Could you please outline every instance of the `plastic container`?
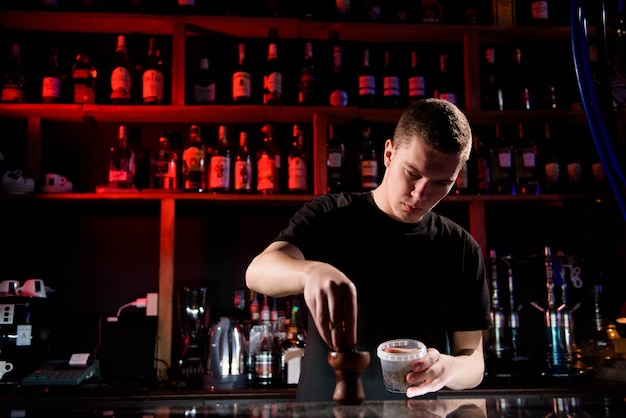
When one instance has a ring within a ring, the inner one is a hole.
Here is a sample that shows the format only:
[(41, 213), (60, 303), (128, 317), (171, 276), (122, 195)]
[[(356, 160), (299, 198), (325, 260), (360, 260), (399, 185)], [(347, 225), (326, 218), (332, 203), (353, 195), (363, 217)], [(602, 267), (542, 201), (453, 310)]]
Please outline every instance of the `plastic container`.
[[(409, 385), (406, 379), (407, 374), (411, 371), (410, 362), (425, 356), (427, 349), (423, 343), (417, 340), (407, 339), (397, 339), (384, 342), (379, 345), (377, 349), (377, 355), (380, 360), (382, 372), (385, 388), (389, 391), (395, 393), (405, 393)], [(386, 351), (390, 348), (394, 348), (402, 352), (392, 352)]]

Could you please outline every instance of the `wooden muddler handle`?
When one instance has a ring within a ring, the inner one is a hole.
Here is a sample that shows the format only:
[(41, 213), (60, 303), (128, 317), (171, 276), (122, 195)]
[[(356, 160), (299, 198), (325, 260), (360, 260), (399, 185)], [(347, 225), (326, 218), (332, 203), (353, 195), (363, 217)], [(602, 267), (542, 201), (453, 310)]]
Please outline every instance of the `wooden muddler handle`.
[(328, 353), (328, 363), (334, 370), (336, 377), (336, 384), (332, 400), (341, 405), (357, 405), (362, 403), (365, 399), (365, 394), (363, 389), (362, 378), (363, 371), (370, 364), (370, 353), (365, 351), (361, 352), (352, 350), (350, 351), (332, 351)]

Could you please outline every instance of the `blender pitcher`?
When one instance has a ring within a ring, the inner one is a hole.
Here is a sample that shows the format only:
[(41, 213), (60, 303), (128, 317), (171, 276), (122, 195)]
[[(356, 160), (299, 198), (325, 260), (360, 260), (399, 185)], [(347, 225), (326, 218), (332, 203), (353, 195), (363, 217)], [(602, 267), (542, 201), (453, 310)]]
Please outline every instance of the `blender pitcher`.
[(210, 318), (210, 300), (206, 287), (194, 288), (182, 287), (179, 292), (179, 302), (180, 352), (177, 364), (177, 386), (193, 388), (202, 388), (203, 384), (206, 360), (206, 343), (209, 330)]

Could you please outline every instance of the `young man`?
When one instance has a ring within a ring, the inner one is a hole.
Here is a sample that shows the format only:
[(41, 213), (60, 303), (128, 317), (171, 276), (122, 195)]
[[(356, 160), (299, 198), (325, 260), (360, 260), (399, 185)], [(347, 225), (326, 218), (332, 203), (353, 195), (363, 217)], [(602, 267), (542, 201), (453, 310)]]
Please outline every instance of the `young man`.
[[(449, 219), (432, 212), (433, 207), (449, 193), (464, 162), (468, 159), (472, 145), (471, 129), (463, 113), (450, 102), (437, 99), (425, 99), (409, 107), (399, 120), (392, 139), (386, 140), (384, 147), (385, 171), (380, 186), (371, 192), (334, 194), (319, 196), (306, 203), (292, 218), (289, 224), (264, 251), (254, 258), (246, 271), (246, 282), (250, 289), (275, 297), (302, 293), (310, 314), (307, 341), (297, 396), (299, 401), (331, 401), (336, 381), (333, 369), (327, 363), (327, 352), (353, 349), (370, 351), (371, 362), (363, 374), (365, 396), (367, 400), (398, 399), (436, 393), (441, 388), (460, 389), (473, 388), (481, 382), (484, 370), (482, 331), (490, 327), (489, 298), (481, 249), (468, 232)], [(411, 385), (405, 395), (385, 391), (376, 348), (381, 342), (397, 338), (412, 338), (422, 341), (428, 348), (426, 356), (412, 363), (412, 372), (406, 376)]]

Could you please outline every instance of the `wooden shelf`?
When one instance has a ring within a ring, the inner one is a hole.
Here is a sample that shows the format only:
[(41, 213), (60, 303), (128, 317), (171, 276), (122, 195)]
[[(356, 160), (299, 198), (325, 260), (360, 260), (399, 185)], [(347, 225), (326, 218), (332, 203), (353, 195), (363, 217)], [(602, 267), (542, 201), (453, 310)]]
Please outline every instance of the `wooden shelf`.
[[(329, 120), (348, 123), (356, 117), (376, 123), (396, 123), (402, 113), (402, 109), (369, 109), (354, 107), (335, 108), (324, 106), (278, 106), (256, 105), (214, 105), (210, 106), (182, 105), (105, 105), (55, 104), (0, 104), (0, 119), (18, 119), (39, 118), (43, 120), (66, 122), (76, 122), (87, 121), (125, 123), (133, 122), (142, 123), (261, 123), (269, 122), (288, 123), (295, 121), (311, 121), (314, 114), (323, 115)], [(586, 123), (586, 116), (582, 110), (497, 111), (485, 111), (469, 110), (465, 112), (471, 124), (517, 123), (521, 120), (530, 123), (543, 123), (548, 119), (555, 122)]]
[(269, 26), (277, 28), (281, 38), (323, 40), (327, 39), (329, 31), (338, 31), (341, 35), (341, 39), (346, 41), (391, 42), (461, 42), (467, 31), (479, 31), (481, 41), (502, 43), (519, 42), (529, 42), (548, 39), (555, 40), (567, 40), (569, 36), (569, 27), (538, 27), (530, 26), (407, 24), (340, 22), (306, 21), (296, 18), (244, 17), (218, 16), (140, 14), (124, 13), (51, 12), (3, 11), (0, 15), (0, 23), (8, 30), (68, 32), (77, 33), (103, 33), (116, 34), (125, 32), (123, 28), (132, 28), (132, 32), (160, 35), (171, 35), (176, 25), (185, 24), (189, 33), (205, 32), (241, 38), (266, 38)]

